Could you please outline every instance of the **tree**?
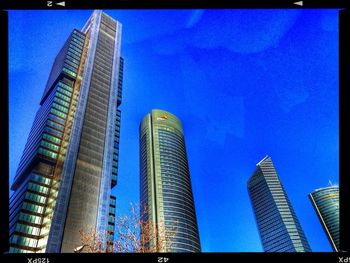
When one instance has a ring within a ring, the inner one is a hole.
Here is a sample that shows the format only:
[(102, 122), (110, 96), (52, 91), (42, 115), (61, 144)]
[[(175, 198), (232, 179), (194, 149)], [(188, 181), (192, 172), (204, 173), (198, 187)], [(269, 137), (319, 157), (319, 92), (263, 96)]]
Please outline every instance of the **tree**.
[(173, 242), (177, 232), (177, 224), (174, 226), (167, 226), (164, 222), (154, 223), (149, 219), (146, 206), (139, 206), (132, 203), (129, 215), (118, 215), (115, 221), (115, 241), (110, 241), (109, 237), (111, 233), (107, 231), (106, 233), (98, 233), (94, 228), (90, 228), (87, 232), (80, 230), (81, 242), (82, 246), (78, 248), (86, 248), (85, 251), (95, 253), (110, 253), (114, 252), (125, 253), (131, 253), (129, 252), (139, 253), (170, 252), (175, 242)]

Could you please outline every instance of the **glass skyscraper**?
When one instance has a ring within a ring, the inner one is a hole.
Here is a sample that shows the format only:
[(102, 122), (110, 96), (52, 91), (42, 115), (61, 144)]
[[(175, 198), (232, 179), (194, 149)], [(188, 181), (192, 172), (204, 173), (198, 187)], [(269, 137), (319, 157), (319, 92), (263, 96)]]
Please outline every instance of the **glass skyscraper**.
[(12, 186), (13, 194), (10, 199), (10, 253), (63, 252), (73, 252), (76, 247), (81, 245), (79, 230), (95, 229), (101, 233), (112, 229), (113, 225), (110, 215), (114, 214), (115, 200), (110, 191), (117, 184), (118, 153), (119, 146), (120, 112), (118, 108), (121, 102), (123, 71), (123, 60), (120, 56), (121, 38), (121, 23), (99, 10), (93, 12), (82, 30), (74, 29), (58, 54), (54, 62), (31, 130)]
[[(147, 114), (143, 119), (140, 125), (140, 187), (141, 205), (146, 207), (147, 211), (145, 220), (150, 220), (155, 226), (160, 226), (157, 233), (157, 242), (163, 242), (171, 229), (176, 231), (175, 237), (171, 240), (172, 246), (167, 244), (162, 246), (154, 242), (150, 246), (164, 247), (162, 249), (172, 252), (200, 252), (201, 250), (196, 216), (193, 197), (189, 170), (183, 130), (180, 120), (171, 113), (161, 110), (152, 110), (151, 114)], [(160, 229), (163, 225), (165, 229)]]
[(264, 251), (267, 252), (311, 252), (311, 249), (297, 217), (274, 167), (271, 157), (265, 156), (257, 165), (256, 171), (253, 174), (248, 181), (248, 190), (252, 204)]
[(309, 194), (309, 197), (317, 215), (320, 221), (330, 243), (334, 251), (337, 252), (339, 251), (340, 242), (339, 239), (339, 186), (331, 186), (328, 187), (317, 189), (313, 192)]

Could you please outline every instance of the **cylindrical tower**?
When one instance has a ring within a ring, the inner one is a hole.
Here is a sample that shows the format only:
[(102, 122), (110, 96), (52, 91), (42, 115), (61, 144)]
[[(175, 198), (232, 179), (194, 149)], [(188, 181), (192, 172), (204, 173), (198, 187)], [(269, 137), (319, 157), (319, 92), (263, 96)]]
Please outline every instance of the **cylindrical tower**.
[[(195, 210), (188, 164), (183, 131), (180, 120), (172, 114), (163, 110), (152, 110), (152, 114), (147, 114), (143, 119), (140, 126), (140, 190), (141, 204), (147, 208), (146, 219), (150, 220), (152, 224), (157, 226), (157, 243), (154, 242), (149, 245), (153, 246), (158, 245), (158, 250), (164, 250), (174, 252), (200, 252), (201, 250)], [(171, 238), (170, 243), (164, 246), (158, 243), (164, 241), (170, 231), (175, 231), (175, 235)]]

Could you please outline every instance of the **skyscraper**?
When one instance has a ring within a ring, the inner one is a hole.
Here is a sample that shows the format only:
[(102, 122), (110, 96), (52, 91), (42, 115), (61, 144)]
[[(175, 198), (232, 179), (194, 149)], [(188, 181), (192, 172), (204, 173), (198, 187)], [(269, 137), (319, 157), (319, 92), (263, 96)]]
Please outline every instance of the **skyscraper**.
[(297, 217), (274, 167), (271, 157), (266, 156), (257, 164), (257, 168), (248, 181), (248, 189), (261, 239), (264, 251), (267, 252), (310, 252), (311, 249)]
[(14, 193), (10, 199), (10, 252), (73, 252), (74, 248), (81, 245), (79, 230), (95, 229), (102, 233), (110, 229), (109, 210), (111, 200), (115, 200), (111, 195), (111, 189), (117, 184), (118, 151), (119, 145), (120, 111), (123, 71), (123, 60), (120, 56), (121, 38), (121, 24), (101, 11), (94, 11), (82, 30), (74, 29), (58, 54), (54, 62), (31, 130), (12, 186)]
[(337, 252), (339, 251), (340, 242), (339, 241), (339, 186), (331, 186), (329, 187), (317, 189), (313, 192), (309, 194), (309, 197), (317, 215), (320, 221), (330, 243), (334, 251)]
[[(166, 250), (173, 252), (200, 252), (201, 250), (196, 216), (193, 197), (189, 170), (183, 130), (180, 120), (171, 113), (161, 110), (152, 110), (152, 114), (147, 114), (143, 119), (140, 125), (140, 188), (141, 204), (147, 208), (147, 216), (146, 220), (150, 220), (156, 226), (165, 226), (165, 229), (158, 229), (157, 236), (157, 243), (166, 240), (161, 235), (167, 236), (170, 230), (175, 229), (176, 233), (175, 237), (172, 241), (172, 246), (165, 245)], [(156, 242), (150, 246), (157, 246)]]

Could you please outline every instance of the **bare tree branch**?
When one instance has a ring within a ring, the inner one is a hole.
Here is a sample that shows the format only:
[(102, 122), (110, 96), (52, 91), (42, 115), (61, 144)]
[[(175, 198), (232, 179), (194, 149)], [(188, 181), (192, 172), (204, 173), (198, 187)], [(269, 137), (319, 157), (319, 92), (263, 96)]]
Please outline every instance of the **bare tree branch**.
[(168, 252), (170, 252), (174, 245), (174, 239), (177, 233), (177, 223), (174, 225), (166, 225), (165, 222), (158, 222), (158, 224), (153, 223), (148, 217), (148, 211), (147, 207), (131, 203), (130, 215), (120, 215), (116, 217), (115, 226), (115, 240), (110, 242), (109, 237), (112, 232), (101, 233), (97, 233), (95, 229), (91, 227), (88, 231), (80, 230), (81, 244), (88, 248), (88, 252), (97, 253), (111, 253), (115, 252), (120, 253), (128, 253), (132, 252), (137, 253)]

